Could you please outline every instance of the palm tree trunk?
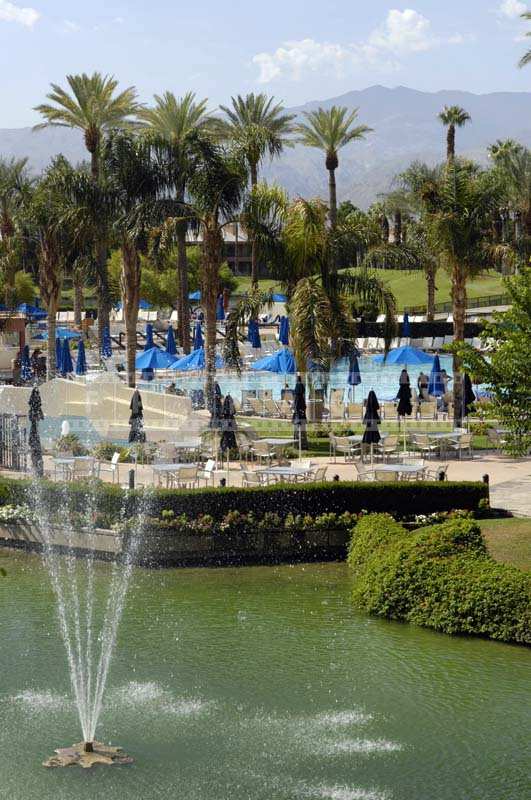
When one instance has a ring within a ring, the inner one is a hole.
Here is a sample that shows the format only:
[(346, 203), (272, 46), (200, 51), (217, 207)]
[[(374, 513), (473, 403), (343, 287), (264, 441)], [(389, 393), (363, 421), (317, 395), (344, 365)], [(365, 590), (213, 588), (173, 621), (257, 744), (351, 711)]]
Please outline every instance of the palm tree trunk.
[(402, 242), (402, 215), (400, 210), (396, 209), (394, 213), (393, 235), (394, 243), (399, 246)]
[(449, 124), (447, 132), (447, 160), (451, 161), (455, 159), (455, 124)]
[[(257, 288), (258, 284), (258, 247), (254, 236), (251, 241), (251, 284), (252, 288)], [(251, 190), (258, 184), (257, 164), (250, 164), (250, 174)]]
[(48, 315), (48, 321), (47, 328), (48, 332), (46, 365), (47, 369), (46, 374), (47, 380), (51, 380), (56, 377), (56, 316), (58, 304), (50, 303), (52, 304), (47, 304), (46, 308)]
[[(465, 320), (465, 315), (467, 302), (466, 281), (466, 270), (456, 261), (453, 266), (452, 273), (452, 294), (453, 316), (454, 341), (464, 342)], [(463, 376), (461, 372), (462, 365), (462, 361), (460, 357), (454, 354), (453, 359), (454, 419), (454, 424), (459, 428), (463, 415)]]
[(97, 304), (98, 330), (98, 350), (101, 355), (102, 350), (103, 334), (105, 327), (109, 327), (110, 323), (110, 307), (108, 278), (107, 259), (107, 248), (105, 243), (97, 244), (96, 263), (96, 282)]
[(83, 289), (83, 277), (79, 270), (76, 270), (73, 277), (73, 297), (74, 319), (74, 323), (77, 328), (81, 327), (82, 321), (82, 313), (84, 304)]
[(190, 353), (190, 318), (188, 294), (188, 265), (186, 251), (186, 226), (181, 226), (177, 232), (177, 266), (179, 293), (178, 296), (178, 306), (179, 332), (181, 344), (185, 354)]
[(329, 214), (330, 226), (333, 230), (337, 224), (337, 195), (335, 173), (335, 169), (329, 169)]
[(208, 408), (212, 407), (213, 391), (216, 369), (215, 365), (216, 345), (216, 304), (219, 280), (219, 268), (221, 263), (223, 240), (217, 221), (214, 219), (204, 226), (203, 239), (203, 273), (202, 280), (203, 302), (205, 307), (206, 323), (205, 352), (205, 392)]
[(426, 274), (427, 292), (427, 321), (430, 322), (434, 321), (435, 293), (436, 288), (435, 283), (436, 270), (435, 266), (430, 264), (426, 268), (425, 276)]
[(138, 252), (125, 241), (122, 245), (122, 263), (121, 286), (122, 292), (126, 333), (126, 355), (128, 387), (136, 387), (136, 369), (135, 365), (136, 355), (137, 331), (138, 311), (140, 296), (141, 264)]

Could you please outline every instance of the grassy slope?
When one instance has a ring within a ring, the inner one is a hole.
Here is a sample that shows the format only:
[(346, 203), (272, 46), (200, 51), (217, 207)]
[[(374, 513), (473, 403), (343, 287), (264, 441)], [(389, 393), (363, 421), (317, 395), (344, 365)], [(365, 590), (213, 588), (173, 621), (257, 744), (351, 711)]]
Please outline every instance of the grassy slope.
[(531, 570), (531, 519), (522, 519), (512, 518), (510, 519), (490, 519), (481, 521), (481, 528), (491, 555), (495, 560), (512, 565), (525, 570)]

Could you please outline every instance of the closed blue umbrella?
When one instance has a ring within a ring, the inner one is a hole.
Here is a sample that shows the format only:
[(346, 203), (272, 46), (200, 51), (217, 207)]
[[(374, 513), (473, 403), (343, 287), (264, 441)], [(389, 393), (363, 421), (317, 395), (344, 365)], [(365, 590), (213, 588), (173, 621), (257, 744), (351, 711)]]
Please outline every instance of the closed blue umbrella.
[(195, 325), (193, 339), (193, 345), (195, 351), (202, 348), (204, 344), (202, 333), (201, 324), (198, 320)]
[(195, 291), (190, 293), (189, 292), (188, 299), (191, 301), (195, 302), (199, 302), (201, 299), (201, 292), (198, 290)]
[(176, 355), (177, 351), (174, 332), (171, 324), (167, 331), (166, 342), (166, 352), (172, 355)]
[(175, 356), (156, 347), (153, 347), (144, 351), (136, 357), (135, 362), (136, 369), (146, 371), (151, 371), (155, 369), (166, 369), (175, 362)]
[(272, 297), (273, 302), (280, 303), (286, 303), (287, 301), (287, 297), (285, 294), (279, 293), (274, 293), (273, 292)]
[[(205, 352), (203, 347), (196, 349), (189, 354), (173, 362), (170, 368), (179, 371), (192, 371), (203, 370), (205, 367)], [(216, 368), (223, 368), (223, 361), (220, 355), (216, 355), (215, 362)]]
[(403, 346), (389, 351), (387, 358), (382, 354), (373, 357), (373, 362), (381, 364), (392, 365), (404, 364), (411, 365), (433, 363), (433, 356), (419, 349), (409, 346)]
[(27, 303), (23, 303), (17, 306), (16, 312), (24, 314), (28, 317), (35, 319), (43, 319), (47, 317), (47, 312), (41, 308), (32, 305)]
[(73, 363), (70, 351), (69, 341), (68, 337), (62, 340), (62, 349), (61, 372), (63, 376), (73, 373), (74, 370)]
[(289, 343), (289, 337), (290, 329), (289, 318), (283, 315), (280, 320), (279, 335), (279, 342), (282, 344), (287, 346)]
[(221, 294), (217, 297), (216, 306), (216, 321), (222, 321), (225, 319), (225, 315), (223, 299), (223, 295)]
[(261, 349), (261, 341), (258, 322), (255, 320), (250, 320), (248, 327), (248, 335), (247, 337), (253, 348), (257, 349)]
[(146, 324), (145, 334), (146, 338), (144, 349), (145, 351), (150, 350), (154, 347), (153, 332), (153, 327), (151, 323)]
[(85, 348), (83, 340), (81, 339), (78, 346), (75, 373), (80, 376), (85, 375), (87, 371)]
[(56, 371), (60, 373), (62, 372), (62, 348), (61, 339), (57, 336), (55, 346), (56, 367)]
[(411, 333), (409, 317), (407, 312), (405, 312), (403, 317), (402, 332), (402, 336), (407, 338), (411, 337)]
[(101, 352), (102, 358), (106, 359), (112, 357), (112, 346), (109, 328), (108, 326), (105, 326), (103, 331)]
[(358, 358), (354, 352), (349, 358), (349, 365), (348, 384), (353, 387), (352, 392), (354, 398), (354, 387), (360, 384), (362, 380), (359, 367)]
[(275, 353), (264, 357), (251, 364), (251, 368), (255, 370), (266, 371), (282, 374), (294, 374), (296, 370), (295, 360), (292, 352), (287, 348), (283, 348)]
[(435, 355), (429, 378), (428, 394), (432, 396), (439, 397), (445, 394), (446, 390), (445, 384), (441, 375), (441, 368), (439, 356)]
[(24, 381), (29, 381), (33, 376), (33, 371), (31, 367), (30, 357), (29, 350), (29, 346), (26, 344), (23, 348), (21, 356), (21, 379)]

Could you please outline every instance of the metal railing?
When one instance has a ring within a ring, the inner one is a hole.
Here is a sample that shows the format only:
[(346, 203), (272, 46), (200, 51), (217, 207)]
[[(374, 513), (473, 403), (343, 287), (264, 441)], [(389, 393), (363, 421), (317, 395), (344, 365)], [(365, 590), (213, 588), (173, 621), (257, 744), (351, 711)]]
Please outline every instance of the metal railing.
[[(479, 308), (501, 306), (506, 305), (510, 305), (512, 301), (510, 295), (506, 294), (497, 294), (472, 298), (468, 298), (467, 306), (472, 309)], [(454, 306), (450, 300), (445, 302), (436, 303), (434, 307), (434, 312), (437, 313), (451, 312)], [(425, 314), (427, 311), (427, 305), (420, 305), (404, 308), (410, 314)]]
[(27, 421), (27, 417), (23, 415), (0, 414), (0, 467), (16, 471), (25, 472), (27, 469), (27, 432), (26, 427)]

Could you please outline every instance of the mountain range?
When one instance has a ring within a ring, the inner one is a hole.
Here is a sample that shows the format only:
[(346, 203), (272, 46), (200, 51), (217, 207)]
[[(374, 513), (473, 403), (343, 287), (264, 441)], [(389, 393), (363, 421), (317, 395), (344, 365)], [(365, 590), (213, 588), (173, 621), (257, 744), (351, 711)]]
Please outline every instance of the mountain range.
[[(473, 121), (457, 132), (457, 149), (460, 154), (485, 163), (487, 159), (487, 147), (497, 139), (513, 138), (531, 147), (531, 92), (499, 92), (480, 95), (462, 91), (444, 90), (432, 93), (419, 91), (405, 87), (387, 88), (380, 85), (324, 100), (314, 101), (287, 110), (300, 116), (306, 111), (338, 105), (359, 109), (359, 121), (374, 129), (365, 141), (351, 143), (340, 152), (337, 179), (339, 199), (347, 199), (364, 208), (391, 188), (394, 176), (408, 166), (412, 160), (422, 160), (434, 165), (445, 157), (445, 132), (436, 115), (445, 105), (460, 105), (470, 113)], [(81, 134), (65, 128), (49, 128), (35, 132), (30, 128), (0, 129), (0, 157), (28, 157), (31, 170), (40, 172), (56, 154), (61, 153), (75, 164), (87, 157)], [(283, 185), (291, 195), (327, 197), (327, 175), (324, 165), (324, 155), (319, 151), (300, 146), (286, 149), (281, 158), (263, 167), (262, 177)]]

